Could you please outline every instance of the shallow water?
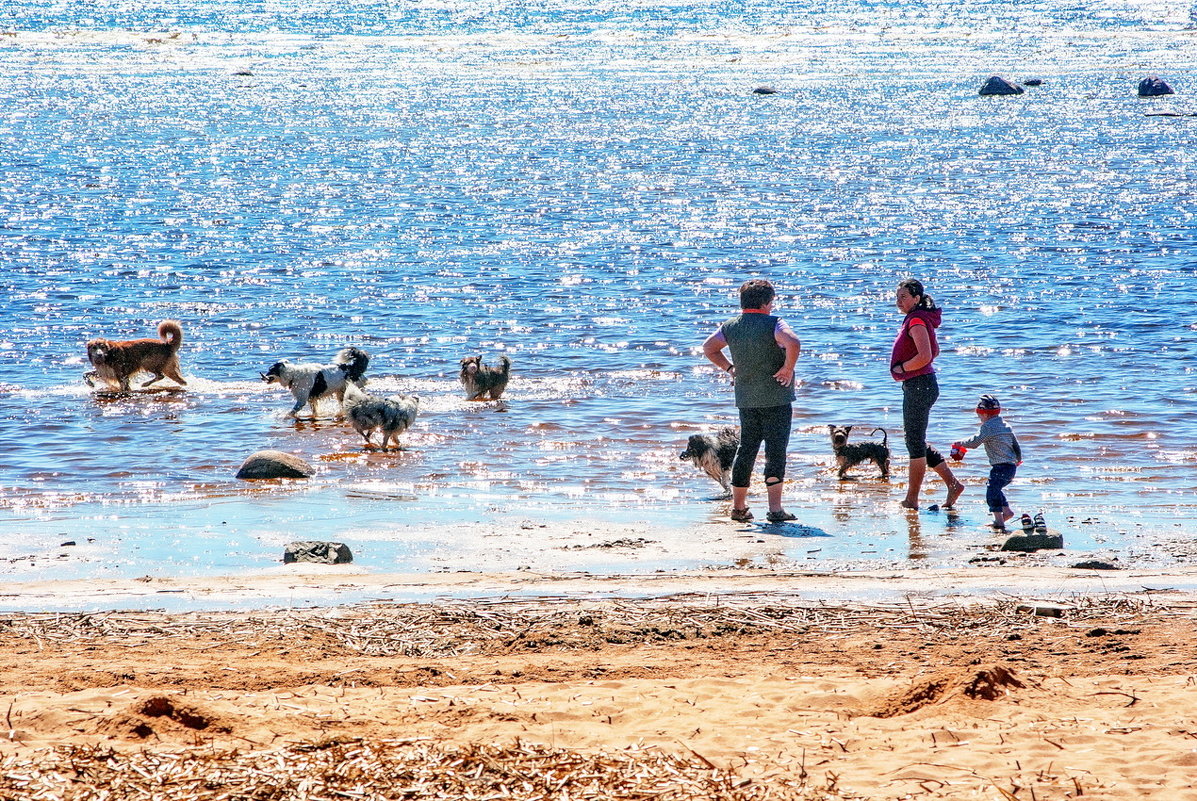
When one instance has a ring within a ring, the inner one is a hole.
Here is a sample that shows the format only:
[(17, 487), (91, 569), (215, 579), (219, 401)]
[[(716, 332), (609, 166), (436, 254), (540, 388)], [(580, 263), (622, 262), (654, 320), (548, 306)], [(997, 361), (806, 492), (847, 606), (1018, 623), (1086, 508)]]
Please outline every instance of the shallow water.
[[(371, 570), (522, 568), (644, 571), (709, 564), (891, 565), (960, 563), (985, 550), (984, 465), (973, 453), (959, 472), (972, 485), (960, 516), (896, 514), (901, 482), (834, 480), (826, 424), (883, 427), (900, 451), (900, 391), (884, 369), (897, 318), (891, 292), (900, 276), (920, 275), (946, 310), (932, 440), (943, 445), (973, 432), (975, 396), (997, 393), (1028, 454), (1009, 496), (1017, 509), (1045, 510), (1072, 550), (1167, 561), (1188, 560), (1197, 464), (1194, 365), (1196, 226), (1189, 193), (1197, 174), (1197, 120), (1146, 114), (1192, 111), (1197, 45), (1188, 6), (1179, 3), (1025, 4), (803, 3), (481, 4), (209, 3), (10, 4), (0, 45), (0, 147), (3, 151), (0, 281), (7, 298), (0, 335), (0, 573), (15, 577), (229, 573), (272, 565), (291, 538), (344, 539)], [(782, 289), (778, 307), (803, 339), (789, 503), (804, 525), (783, 530), (733, 527), (713, 483), (676, 459), (688, 434), (735, 421), (729, 386), (698, 354), (701, 339), (735, 307), (735, 288), (748, 276), (767, 276)], [(291, 396), (256, 379), (278, 357), (325, 360), (345, 344), (369, 350), (373, 391), (420, 393), (425, 405), (402, 454), (365, 454), (352, 430), (331, 420), (294, 424), (283, 417)], [(98, 398), (82, 382), (87, 338), (147, 336), (167, 316), (183, 321), (186, 392)], [(263, 446), (297, 452), (319, 467), (304, 485), (253, 487), (231, 478), (242, 458)], [(463, 354), (511, 355), (515, 375), (503, 403), (465, 403), (454, 375)], [(1045, 81), (1019, 98), (979, 98), (975, 90), (991, 72)], [(1161, 73), (1181, 94), (1141, 101), (1133, 87), (1147, 73)], [(585, 536), (636, 545), (576, 549)]]

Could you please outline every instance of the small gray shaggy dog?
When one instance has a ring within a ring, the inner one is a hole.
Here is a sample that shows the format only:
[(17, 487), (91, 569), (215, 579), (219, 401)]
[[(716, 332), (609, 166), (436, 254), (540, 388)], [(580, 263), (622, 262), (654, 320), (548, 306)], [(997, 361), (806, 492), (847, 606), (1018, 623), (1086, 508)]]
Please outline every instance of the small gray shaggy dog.
[(363, 436), (367, 447), (373, 447), (372, 436), (375, 431), (382, 430), (381, 448), (384, 452), (388, 450), (390, 441), (394, 437), (396, 450), (401, 449), (397, 438), (415, 422), (418, 411), (420, 398), (416, 395), (398, 395), (381, 397), (366, 393), (350, 382), (346, 387), (344, 395), (344, 410), (353, 428)]
[(832, 446), (836, 457), (838, 468), (838, 479), (844, 479), (848, 469), (863, 462), (873, 461), (880, 470), (882, 479), (889, 479), (890, 452), (887, 444), (888, 436), (884, 429), (875, 428), (872, 433), (881, 431), (883, 435), (883, 442), (848, 443), (848, 437), (854, 426), (840, 426), (828, 425)]
[(311, 405), (312, 417), (316, 417), (316, 402), (323, 398), (333, 396), (343, 405), (346, 386), (351, 383), (361, 385), (369, 360), (369, 354), (359, 349), (348, 346), (337, 353), (332, 364), (323, 365), (314, 363), (292, 363), (285, 359), (274, 364), (264, 373), (260, 373), (262, 380), (269, 384), (277, 383), (291, 391), (296, 401), (287, 416), (294, 418), (305, 405)]

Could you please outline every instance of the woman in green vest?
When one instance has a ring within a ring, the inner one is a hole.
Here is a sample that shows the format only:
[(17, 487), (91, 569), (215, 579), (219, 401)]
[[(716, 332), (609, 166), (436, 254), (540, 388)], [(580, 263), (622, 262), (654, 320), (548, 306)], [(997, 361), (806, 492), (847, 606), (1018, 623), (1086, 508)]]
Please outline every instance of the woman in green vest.
[[(766, 446), (764, 474), (767, 493), (769, 522), (782, 522), (797, 519), (782, 507), (782, 490), (786, 465), (786, 453), (792, 422), (792, 403), (795, 398), (794, 369), (801, 347), (799, 339), (782, 319), (772, 314), (775, 292), (771, 283), (761, 278), (745, 282), (740, 289), (741, 314), (726, 321), (704, 342), (703, 353), (710, 361), (732, 376), (740, 422), (740, 439), (732, 469), (732, 519), (743, 523), (754, 518), (746, 503), (750, 476), (761, 445)], [(730, 351), (730, 360), (724, 353), (724, 348)]]

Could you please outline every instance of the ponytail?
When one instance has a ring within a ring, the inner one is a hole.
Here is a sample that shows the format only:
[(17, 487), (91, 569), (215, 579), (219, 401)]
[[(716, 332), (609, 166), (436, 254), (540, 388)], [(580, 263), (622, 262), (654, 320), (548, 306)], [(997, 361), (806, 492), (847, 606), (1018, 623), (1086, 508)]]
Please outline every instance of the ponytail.
[(901, 281), (897, 287), (903, 288), (912, 296), (918, 298), (916, 308), (929, 311), (936, 309), (934, 299), (930, 295), (926, 293), (923, 284), (917, 279), (909, 278)]

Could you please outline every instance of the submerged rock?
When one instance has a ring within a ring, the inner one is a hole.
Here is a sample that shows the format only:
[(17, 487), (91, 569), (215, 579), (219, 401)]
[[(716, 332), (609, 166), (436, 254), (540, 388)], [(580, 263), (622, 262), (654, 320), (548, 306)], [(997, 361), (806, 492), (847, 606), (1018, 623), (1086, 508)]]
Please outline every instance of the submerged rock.
[(1030, 535), (1015, 535), (1008, 538), (1000, 550), (1005, 551), (1033, 552), (1039, 550), (1058, 550), (1063, 548), (1063, 535), (1032, 534)]
[(1174, 94), (1173, 90), (1168, 83), (1157, 76), (1149, 76), (1140, 81), (1138, 85), (1138, 96), (1143, 97), (1153, 97)]
[(316, 541), (296, 541), (288, 544), (285, 548), (283, 558), (284, 564), (299, 562), (306, 562), (324, 564), (342, 564), (352, 562), (352, 553), (346, 544), (338, 542)]
[(1041, 86), (1043, 82), (1042, 79), (1036, 78), (1030, 78), (1032, 79), (1027, 79), (1021, 82), (1022, 86), (1027, 87), (1037, 87)]
[(989, 78), (979, 91), (979, 95), (984, 96), (1014, 95), (1023, 94), (1024, 90), (1021, 86), (997, 75), (994, 75)]
[(778, 93), (778, 90), (768, 85), (762, 85), (753, 89), (753, 94), (764, 95), (770, 95)]
[(316, 472), (306, 461), (295, 455), (275, 450), (261, 450), (250, 455), (242, 464), (235, 478), (250, 480), (288, 478), (309, 478)]

